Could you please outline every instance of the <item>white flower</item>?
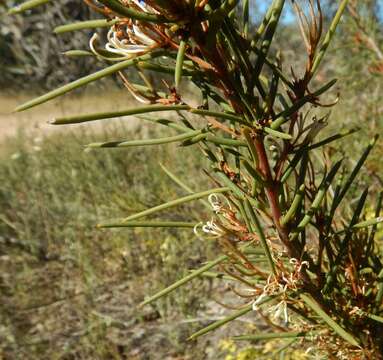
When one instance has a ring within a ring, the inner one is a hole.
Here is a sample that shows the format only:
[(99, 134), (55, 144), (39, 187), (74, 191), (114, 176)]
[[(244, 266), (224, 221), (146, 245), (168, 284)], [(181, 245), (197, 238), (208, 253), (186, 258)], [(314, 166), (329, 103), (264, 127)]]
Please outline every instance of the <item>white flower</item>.
[(225, 232), (221, 227), (214, 222), (214, 219), (210, 220), (212, 221), (208, 221), (205, 225), (201, 222), (197, 224), (194, 228), (194, 232), (198, 237), (202, 238), (202, 237), (198, 231), (198, 228), (201, 227), (203, 232), (211, 237), (215, 238), (223, 236)]
[(254, 311), (258, 311), (259, 309), (258, 305), (262, 303), (261, 302), (267, 297), (267, 294), (264, 292), (253, 302), (252, 307), (252, 308)]
[(214, 212), (217, 213), (222, 209), (222, 205), (220, 201), (219, 200), (217, 195), (213, 193), (209, 195), (208, 200), (211, 205)]
[[(217, 194), (214, 193), (209, 195), (208, 200), (213, 210), (216, 214), (220, 213), (224, 207)], [(226, 201), (230, 210), (232, 210), (232, 208), (230, 202), (225, 198)]]
[(277, 304), (269, 309), (269, 312), (274, 312), (273, 317), (271, 317), (275, 320), (283, 319), (285, 324), (289, 323), (289, 317), (288, 312), (287, 303), (284, 299)]
[(108, 41), (105, 47), (107, 51), (116, 54), (122, 55), (127, 57), (148, 51), (159, 44), (161, 40), (160, 36), (154, 31), (147, 27), (137, 24), (131, 21), (128, 24), (123, 26), (119, 24), (112, 26), (108, 33), (107, 38)]
[(308, 261), (303, 261), (301, 262), (295, 258), (291, 258), (289, 262), (294, 266), (296, 272), (300, 273), (303, 267), (304, 266), (309, 267), (309, 265)]
[[(134, 56), (151, 50), (162, 42), (161, 36), (150, 25), (141, 23), (137, 21), (116, 18), (118, 22), (109, 29), (107, 36), (107, 43), (104, 48), (111, 53), (120, 55), (125, 58), (129, 58)], [(158, 12), (149, 6), (143, 1), (133, 0), (129, 2), (125, 0), (124, 5), (127, 6), (132, 5), (147, 13), (159, 14)], [(98, 37), (95, 33), (90, 40), (90, 47), (93, 53), (102, 58), (105, 58), (95, 48), (94, 44)], [(108, 57), (107, 60), (117, 60)]]
[(224, 231), (215, 223), (213, 219), (212, 220), (207, 222), (205, 226), (204, 224), (202, 227), (202, 229), (205, 233), (210, 234), (216, 237), (219, 237), (224, 235)]

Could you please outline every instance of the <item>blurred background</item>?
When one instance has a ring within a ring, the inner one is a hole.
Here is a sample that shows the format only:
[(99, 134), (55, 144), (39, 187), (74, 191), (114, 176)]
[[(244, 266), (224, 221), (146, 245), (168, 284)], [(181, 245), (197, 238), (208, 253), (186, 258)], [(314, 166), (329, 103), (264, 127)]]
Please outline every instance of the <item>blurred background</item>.
[[(185, 341), (189, 334), (230, 312), (215, 300), (230, 294), (213, 279), (199, 279), (155, 304), (139, 310), (135, 307), (144, 297), (170, 284), (204, 261), (218, 255), (216, 244), (199, 241), (190, 230), (98, 230), (93, 227), (100, 220), (124, 216), (185, 194), (161, 169), (161, 162), (196, 191), (206, 189), (208, 182), (203, 176), (204, 161), (194, 149), (168, 146), (145, 149), (83, 151), (83, 145), (96, 140), (161, 136), (162, 130), (131, 118), (84, 126), (77, 125), (56, 129), (46, 123), (55, 116), (121, 109), (134, 106), (135, 102), (117, 79), (104, 80), (24, 113), (11, 113), (17, 105), (46, 91), (102, 68), (103, 64), (92, 58), (75, 59), (64, 56), (62, 52), (73, 49), (87, 49), (92, 32), (87, 31), (58, 35), (52, 35), (53, 28), (64, 23), (92, 18), (94, 14), (78, 0), (64, 0), (22, 16), (6, 16), (6, 10), (18, 1), (4, 0), (0, 3), (0, 305), (0, 359), (211, 359), (240, 360), (266, 358), (268, 349), (261, 346), (240, 347), (228, 340), (230, 333), (224, 327), (213, 335), (194, 342)], [(361, 131), (347, 140), (339, 150), (348, 156), (351, 166), (373, 134), (383, 132), (383, 0), (378, 0), (352, 1), (339, 29), (338, 37), (328, 53), (326, 64), (319, 73), (319, 82), (338, 78), (337, 89), (327, 96), (330, 102), (340, 95), (339, 103), (332, 111), (327, 131), (362, 126)], [(300, 34), (291, 8), (287, 8), (274, 47), (281, 47), (286, 69), (299, 67), (305, 60)], [(383, 147), (381, 140), (368, 162), (360, 183), (368, 181), (373, 189), (381, 189), (383, 176), (381, 159)], [(200, 221), (205, 209), (197, 202), (165, 214), (166, 218), (181, 221)], [(255, 27), (266, 10), (267, 1), (252, 7), (252, 17)], [(322, 1), (324, 16), (330, 20), (338, 1)], [(251, 328), (255, 324), (245, 318), (229, 330)], [(306, 358), (303, 353), (286, 354), (286, 359)]]

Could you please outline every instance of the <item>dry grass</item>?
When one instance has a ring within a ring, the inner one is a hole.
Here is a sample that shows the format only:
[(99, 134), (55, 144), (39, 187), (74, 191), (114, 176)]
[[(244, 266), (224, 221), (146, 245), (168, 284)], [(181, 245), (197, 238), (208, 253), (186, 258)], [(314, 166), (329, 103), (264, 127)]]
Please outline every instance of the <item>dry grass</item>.
[[(214, 243), (204, 244), (189, 231), (157, 230), (98, 231), (93, 226), (99, 220), (127, 215), (183, 194), (161, 170), (157, 162), (162, 161), (184, 178), (186, 173), (195, 173), (188, 185), (199, 191), (209, 186), (201, 174), (203, 164), (190, 148), (176, 150), (184, 152), (184, 157), (175, 156), (175, 147), (83, 152), (81, 145), (96, 138), (115, 137), (123, 132), (130, 137), (142, 137), (142, 130), (123, 127), (105, 129), (98, 124), (93, 132), (83, 130), (57, 134), (46, 132), (39, 125), (46, 113), (40, 109), (28, 114), (18, 115), (28, 124), (21, 130), (15, 126), (13, 132), (8, 128), (8, 135), (18, 134), (2, 141), (4, 150), (0, 156), (0, 281), (0, 358), (9, 359), (195, 359), (215, 358), (221, 353), (217, 341), (202, 340), (192, 343), (186, 341), (187, 336), (210, 321), (222, 317), (225, 310), (207, 298), (213, 282), (197, 280), (166, 300), (140, 310), (135, 306), (148, 295), (171, 283), (186, 273), (188, 269), (197, 267), (208, 257), (215, 258)], [(165, 219), (187, 221), (199, 220), (201, 209), (197, 203), (164, 214)], [(84, 103), (102, 107), (96, 98), (79, 99), (70, 111), (81, 111)], [(149, 127), (144, 131), (153, 135), (154, 130)], [(181, 163), (182, 157), (189, 160), (186, 165)], [(68, 111), (62, 105), (59, 114)], [(9, 107), (14, 104), (2, 99)], [(224, 337), (225, 333), (219, 332), (217, 336)], [(188, 220), (179, 214), (188, 214)], [(156, 130), (155, 136), (162, 135)]]

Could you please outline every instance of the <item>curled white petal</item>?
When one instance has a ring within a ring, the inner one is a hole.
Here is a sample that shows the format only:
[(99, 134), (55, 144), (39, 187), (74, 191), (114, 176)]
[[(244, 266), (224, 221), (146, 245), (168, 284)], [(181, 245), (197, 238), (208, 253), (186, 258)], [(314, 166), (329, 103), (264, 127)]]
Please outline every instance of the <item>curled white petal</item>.
[(194, 234), (198, 237), (200, 237), (200, 235), (198, 231), (199, 226), (200, 227), (202, 227), (203, 224), (204, 223), (200, 222), (196, 224), (193, 229)]
[(214, 193), (209, 195), (208, 200), (212, 207), (213, 211), (217, 213), (222, 209), (222, 205), (218, 198), (217, 194)]
[(125, 81), (124, 84), (125, 86), (133, 97), (138, 101), (146, 105), (152, 104), (151, 103), (151, 101), (138, 92), (129, 82)]
[(115, 26), (112, 26), (107, 35), (107, 39), (108, 41), (105, 47), (109, 52), (126, 56), (129, 56), (133, 54), (143, 53), (150, 50), (159, 40), (158, 35), (151, 31), (147, 29), (142, 30), (139, 25), (131, 24), (126, 26), (124, 33), (125, 33), (125, 37), (121, 39), (119, 35), (119, 28)]
[(284, 312), (284, 321), (286, 324), (289, 323), (289, 319), (288, 310), (287, 304), (285, 301)]
[[(138, 40), (142, 42), (144, 44), (149, 46), (157, 44), (155, 43), (157, 42), (145, 34), (145, 32), (141, 31), (141, 30), (137, 25), (133, 25), (133, 28), (134, 34)], [(154, 37), (154, 34), (153, 35)]]
[(213, 219), (212, 220), (207, 222), (206, 224), (202, 226), (202, 230), (206, 233), (210, 235), (212, 235), (216, 237), (219, 237), (224, 235), (224, 231), (215, 223)]
[[(126, 55), (122, 57), (108, 57), (103, 55), (96, 49), (95, 44), (98, 41), (99, 37), (97, 33), (94, 33), (89, 42), (89, 46), (90, 48), (92, 53), (98, 57), (109, 61), (119, 61), (124, 60), (128, 57)], [(122, 55), (121, 54), (120, 51), (118, 54)]]
[(259, 307), (258, 306), (267, 295), (264, 291), (253, 303), (252, 305), (252, 309), (255, 311), (258, 311), (259, 309)]
[(289, 317), (288, 313), (287, 302), (284, 300), (282, 300), (276, 305), (269, 310), (270, 312), (274, 312), (273, 316), (271, 317), (275, 320), (279, 320), (281, 319), (286, 323), (290, 322), (289, 321)]

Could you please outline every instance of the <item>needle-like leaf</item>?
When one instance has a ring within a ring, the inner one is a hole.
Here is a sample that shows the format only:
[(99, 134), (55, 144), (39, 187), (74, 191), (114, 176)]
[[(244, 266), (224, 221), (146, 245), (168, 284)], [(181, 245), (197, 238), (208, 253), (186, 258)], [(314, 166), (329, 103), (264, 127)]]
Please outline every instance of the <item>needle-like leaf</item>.
[(161, 56), (162, 56), (166, 53), (163, 51), (159, 51), (139, 56), (133, 59), (126, 60), (110, 66), (109, 67), (84, 77), (65, 85), (46, 94), (34, 99), (27, 102), (17, 107), (14, 111), (23, 111), (33, 107), (51, 100), (73, 90), (86, 85), (90, 83), (111, 75), (136, 64), (139, 60), (147, 60)]
[(102, 19), (98, 20), (92, 20), (73, 23), (59, 26), (54, 29), (54, 33), (59, 34), (86, 29), (95, 29), (99, 28), (110, 27), (115, 24), (120, 20), (116, 19), (112, 20), (106, 19)]
[(127, 222), (141, 218), (145, 216), (151, 215), (160, 211), (180, 205), (188, 202), (206, 197), (211, 194), (218, 193), (224, 193), (230, 190), (228, 187), (219, 187), (221, 188), (216, 188), (209, 190), (189, 195), (151, 208), (135, 214), (128, 217), (122, 220), (123, 222)]
[(325, 312), (315, 300), (308, 294), (303, 293), (300, 296), (307, 306), (317, 314), (332, 330), (345, 340), (355, 347), (359, 347), (358, 341), (349, 333), (345, 330)]
[(8, 14), (15, 14), (23, 12), (34, 8), (51, 2), (53, 0), (31, 0), (20, 4), (12, 8), (8, 11)]

